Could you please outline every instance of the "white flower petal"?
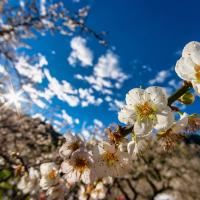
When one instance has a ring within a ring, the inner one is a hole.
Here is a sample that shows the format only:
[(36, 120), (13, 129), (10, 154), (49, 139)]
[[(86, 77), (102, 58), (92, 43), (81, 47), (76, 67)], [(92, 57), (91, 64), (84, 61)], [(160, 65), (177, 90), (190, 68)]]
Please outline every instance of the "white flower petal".
[(125, 106), (124, 108), (122, 108), (120, 112), (118, 114), (118, 120), (123, 123), (128, 124), (134, 124), (135, 120), (135, 115), (134, 110), (127, 109)]
[(82, 174), (81, 179), (85, 184), (89, 184), (95, 181), (96, 175), (95, 177), (94, 169), (89, 169), (87, 170)]
[(32, 167), (29, 169), (29, 175), (30, 179), (39, 179), (40, 176), (38, 171), (36, 170)]
[(64, 159), (66, 159), (70, 157), (73, 151), (69, 149), (69, 145), (65, 143), (64, 143), (59, 150), (59, 154), (61, 158), (62, 157)]
[(53, 169), (57, 171), (58, 167), (55, 163), (51, 162), (47, 163), (44, 163), (40, 165), (40, 170), (41, 176), (45, 176), (49, 174)]
[(130, 106), (133, 106), (134, 108), (134, 105), (139, 103), (139, 102), (143, 101), (143, 98), (144, 90), (139, 88), (135, 88), (135, 89), (130, 90), (126, 96), (126, 104)]
[(196, 43), (199, 43), (195, 41), (190, 41), (192, 42), (187, 43), (183, 49), (182, 54), (183, 57), (187, 57), (190, 56), (192, 51), (194, 50)]
[(149, 94), (151, 101), (152, 101), (157, 104), (158, 103), (166, 104), (167, 106), (167, 96), (165, 90), (163, 88), (159, 87), (151, 86), (153, 87), (149, 87), (144, 91)]
[(183, 57), (191, 57), (192, 60), (195, 64), (200, 65), (200, 43), (195, 41), (191, 41), (193, 42), (189, 42), (184, 48), (182, 54)]
[(53, 184), (52, 180), (51, 182), (46, 179), (47, 178), (42, 177), (40, 180), (40, 183), (39, 184), (41, 188), (45, 190), (49, 188), (51, 185), (52, 187), (52, 182)]
[(173, 133), (179, 133), (184, 129), (187, 127), (188, 123), (188, 117), (186, 116), (180, 120), (173, 125), (172, 128)]
[(62, 172), (67, 174), (73, 171), (73, 167), (70, 165), (68, 161), (63, 161), (65, 162), (62, 162), (61, 166), (61, 170)]
[(192, 81), (192, 83), (193, 87), (197, 94), (198, 95), (200, 96), (200, 83), (196, 82), (197, 81)]
[(70, 173), (65, 174), (64, 177), (69, 183), (74, 183), (80, 181), (81, 175), (79, 172), (74, 170), (75, 171), (73, 171)]
[(153, 121), (149, 120), (147, 120), (146, 121), (139, 123), (137, 121), (134, 125), (134, 133), (137, 135), (144, 135), (149, 134), (149, 131), (150, 133), (153, 127)]
[(113, 144), (111, 144), (107, 142), (103, 141), (103, 142), (99, 144), (99, 147), (103, 149), (103, 151), (106, 151), (111, 153), (115, 153), (116, 149), (115, 150), (115, 145)]
[(135, 146), (136, 146), (136, 142), (133, 140), (129, 142), (127, 146), (127, 150), (129, 154), (133, 155), (134, 154)]
[(176, 72), (178, 76), (184, 80), (189, 81), (196, 79), (195, 76), (195, 68), (194, 70), (195, 65), (192, 61), (190, 57), (183, 57), (179, 59), (176, 64), (175, 69)]
[(157, 123), (154, 128), (159, 130), (161, 129), (165, 129), (165, 130), (170, 127), (171, 127), (174, 121), (174, 115), (172, 111), (168, 106), (167, 108), (160, 113), (159, 113), (156, 115), (157, 119)]

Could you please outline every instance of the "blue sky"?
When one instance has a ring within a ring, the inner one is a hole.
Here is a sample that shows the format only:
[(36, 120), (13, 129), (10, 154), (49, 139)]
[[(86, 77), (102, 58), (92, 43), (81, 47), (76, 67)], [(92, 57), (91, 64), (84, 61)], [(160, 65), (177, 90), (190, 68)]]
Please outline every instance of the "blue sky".
[[(71, 0), (63, 1), (70, 10), (76, 10), (86, 5), (90, 5), (91, 9), (87, 18), (87, 25), (98, 32), (103, 31), (108, 31), (106, 38), (109, 43), (109, 47), (105, 47), (99, 44), (96, 39), (87, 34), (82, 34), (78, 32), (69, 37), (64, 36), (57, 34), (52, 37), (49, 33), (45, 36), (40, 36), (35, 40), (28, 41), (34, 49), (26, 51), (30, 56), (39, 53), (45, 57), (48, 63), (45, 67), (49, 71), (50, 75), (60, 81), (65, 80), (73, 87), (73, 91), (77, 91), (81, 88), (89, 91), (92, 87), (91, 95), (95, 98), (95, 103), (90, 103), (85, 106), (81, 105), (82, 100), (75, 106), (70, 106), (68, 102), (60, 100), (56, 95), (52, 97), (51, 101), (44, 110), (40, 109), (35, 105), (31, 111), (31, 114), (40, 113), (44, 115), (47, 119), (53, 115), (61, 114), (64, 109), (66, 113), (73, 118), (74, 131), (79, 131), (84, 127), (93, 124), (96, 118), (95, 123), (99, 124), (98, 120), (102, 121), (105, 126), (113, 122), (118, 123), (117, 116), (117, 105), (121, 105), (127, 92), (134, 87), (147, 87), (151, 85), (164, 86), (169, 93), (174, 91), (181, 81), (174, 71), (174, 66), (180, 55), (182, 49), (186, 43), (193, 40), (200, 41), (199, 11), (200, 3), (198, 0), (190, 0), (192, 1), (180, 0), (176, 1), (170, 0), (165, 1), (155, 0), (128, 0), (124, 1), (116, 0), (81, 0), (78, 4)], [(93, 88), (94, 84), (88, 83), (84, 78), (93, 76), (101, 60), (108, 62), (117, 62), (111, 64), (113, 68), (108, 75), (104, 75), (104, 79), (113, 84), (108, 88), (113, 94), (103, 94), (105, 87), (98, 91)], [(72, 41), (83, 44), (84, 48), (93, 58), (87, 58), (85, 62), (76, 59), (69, 63), (69, 58), (73, 50), (72, 45)], [(197, 112), (200, 105), (198, 96), (195, 104), (187, 107), (186, 111), (190, 113)], [(37, 86), (38, 90), (43, 91), (48, 85), (47, 71), (46, 70), (44, 81)], [(55, 117), (56, 121), (63, 121), (59, 118)], [(76, 77), (79, 73), (79, 78)], [(126, 80), (122, 81), (123, 77)]]

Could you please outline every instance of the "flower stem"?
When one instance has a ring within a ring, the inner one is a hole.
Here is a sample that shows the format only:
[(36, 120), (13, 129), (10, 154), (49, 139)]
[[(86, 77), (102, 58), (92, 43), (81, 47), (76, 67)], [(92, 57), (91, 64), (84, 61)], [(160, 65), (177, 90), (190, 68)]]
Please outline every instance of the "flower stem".
[(186, 82), (186, 80), (181, 88), (180, 88), (168, 98), (168, 105), (170, 106), (184, 94), (191, 88), (192, 88), (192, 86), (191, 82)]

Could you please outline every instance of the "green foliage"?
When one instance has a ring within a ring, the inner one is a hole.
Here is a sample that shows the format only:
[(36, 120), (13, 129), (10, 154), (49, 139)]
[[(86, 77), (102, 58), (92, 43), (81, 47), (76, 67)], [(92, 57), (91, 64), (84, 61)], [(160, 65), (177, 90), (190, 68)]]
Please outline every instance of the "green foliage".
[(2, 169), (1, 171), (0, 169), (0, 181), (2, 181), (9, 178), (11, 175), (12, 174), (10, 170), (6, 169)]

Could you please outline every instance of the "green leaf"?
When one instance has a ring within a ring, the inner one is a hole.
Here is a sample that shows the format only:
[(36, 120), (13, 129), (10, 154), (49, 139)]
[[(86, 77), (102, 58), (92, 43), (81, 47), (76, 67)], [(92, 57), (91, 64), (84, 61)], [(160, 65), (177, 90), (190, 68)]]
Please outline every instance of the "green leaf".
[(1, 184), (0, 182), (0, 188), (8, 190), (8, 189), (12, 189), (13, 187), (13, 186), (6, 182), (2, 182)]
[(0, 170), (0, 181), (8, 178), (11, 176), (11, 171), (10, 171), (7, 169), (2, 169), (4, 170)]

